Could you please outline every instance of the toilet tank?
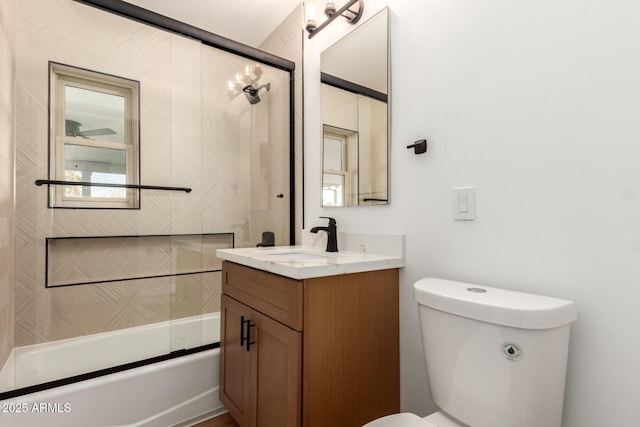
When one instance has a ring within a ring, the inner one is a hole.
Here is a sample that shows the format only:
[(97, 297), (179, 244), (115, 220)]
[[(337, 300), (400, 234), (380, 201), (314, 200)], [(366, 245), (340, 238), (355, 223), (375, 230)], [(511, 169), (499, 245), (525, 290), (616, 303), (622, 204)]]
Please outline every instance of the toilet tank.
[(433, 278), (426, 278), (414, 283), (414, 296), (418, 304), (429, 385), (434, 403), (450, 416), (473, 427), (560, 427), (561, 423), (569, 339), (569, 324), (577, 318), (575, 303), (567, 300)]

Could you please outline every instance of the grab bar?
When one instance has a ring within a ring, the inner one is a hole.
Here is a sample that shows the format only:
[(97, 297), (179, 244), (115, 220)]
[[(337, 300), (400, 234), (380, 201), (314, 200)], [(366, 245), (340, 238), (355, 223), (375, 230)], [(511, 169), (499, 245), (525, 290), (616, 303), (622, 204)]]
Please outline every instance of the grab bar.
[(84, 186), (107, 187), (118, 188), (141, 189), (176, 191), (183, 191), (189, 194), (192, 190), (191, 188), (183, 187), (156, 186), (148, 185), (126, 184), (102, 183), (84, 182), (53, 180), (42, 180), (40, 179), (35, 181), (35, 186), (50, 185), (67, 185)]

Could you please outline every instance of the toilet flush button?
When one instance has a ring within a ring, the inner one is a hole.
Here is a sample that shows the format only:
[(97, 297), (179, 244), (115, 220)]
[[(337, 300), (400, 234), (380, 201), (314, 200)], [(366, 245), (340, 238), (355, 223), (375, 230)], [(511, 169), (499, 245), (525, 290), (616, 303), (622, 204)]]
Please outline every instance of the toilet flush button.
[(511, 342), (506, 342), (502, 344), (501, 349), (504, 357), (511, 361), (515, 361), (519, 360), (522, 356), (522, 351), (519, 345), (515, 343)]

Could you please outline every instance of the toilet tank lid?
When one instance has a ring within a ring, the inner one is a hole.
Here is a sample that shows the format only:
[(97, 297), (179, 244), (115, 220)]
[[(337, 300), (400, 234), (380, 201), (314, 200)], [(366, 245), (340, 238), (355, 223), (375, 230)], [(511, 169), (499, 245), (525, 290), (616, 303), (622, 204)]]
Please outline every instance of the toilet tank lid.
[(460, 316), (495, 324), (524, 329), (549, 329), (572, 323), (577, 317), (575, 303), (569, 300), (465, 283), (435, 278), (424, 278), (414, 283), (414, 297), (419, 304)]

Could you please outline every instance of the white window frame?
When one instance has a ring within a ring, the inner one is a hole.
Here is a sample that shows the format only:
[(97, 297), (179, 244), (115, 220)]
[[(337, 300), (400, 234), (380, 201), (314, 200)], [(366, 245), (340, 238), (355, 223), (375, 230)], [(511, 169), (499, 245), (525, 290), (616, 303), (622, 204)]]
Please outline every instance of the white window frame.
[[(342, 176), (344, 177), (343, 204), (338, 206), (352, 206), (357, 205), (357, 200), (353, 197), (357, 195), (357, 186), (358, 172), (357, 155), (358, 133), (354, 131), (324, 124), (323, 127), (323, 148), (325, 138), (329, 138), (340, 142), (342, 151), (341, 162), (342, 169), (340, 170), (325, 168), (323, 160), (323, 174)], [(324, 179), (322, 179), (323, 184), (324, 186)]]
[[(51, 62), (50, 71), (50, 179), (65, 181), (65, 145), (73, 145), (122, 151), (125, 153), (126, 173), (126, 184), (139, 184), (139, 82), (122, 78)], [(69, 136), (65, 134), (65, 86), (74, 87), (123, 97), (125, 105), (125, 143), (106, 141)], [(65, 185), (51, 185), (50, 190), (50, 207), (63, 208), (95, 208), (134, 209), (139, 208), (139, 189), (125, 189), (126, 197), (121, 199), (90, 197), (73, 197), (65, 196)]]

